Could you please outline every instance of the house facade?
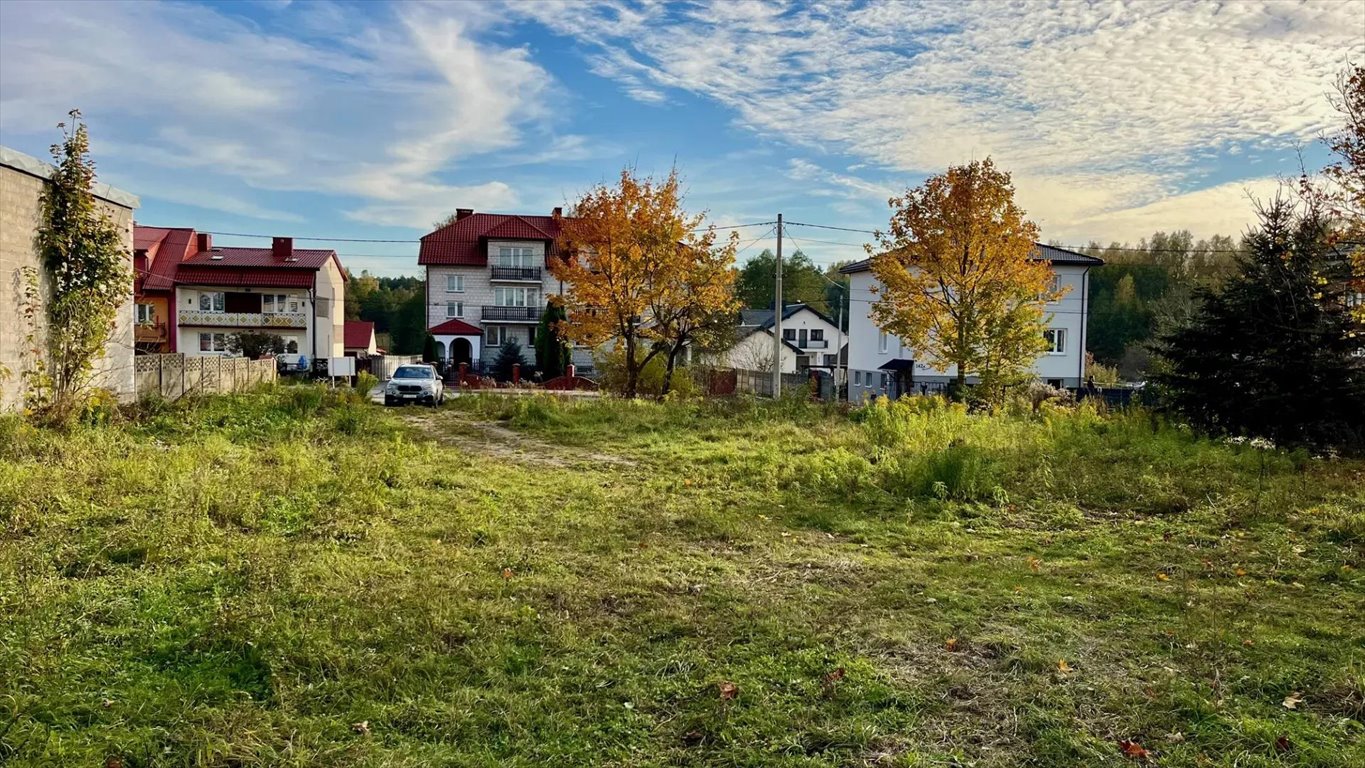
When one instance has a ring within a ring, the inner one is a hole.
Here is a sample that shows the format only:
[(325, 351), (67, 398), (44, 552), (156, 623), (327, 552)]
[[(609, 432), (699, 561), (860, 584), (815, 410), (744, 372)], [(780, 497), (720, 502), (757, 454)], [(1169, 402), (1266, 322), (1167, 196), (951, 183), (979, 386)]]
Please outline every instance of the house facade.
[[(40, 275), (40, 296), (48, 297), (50, 290), (42, 260), (34, 246), (34, 240), (41, 217), (41, 195), (52, 170), (50, 164), (6, 147), (0, 147), (0, 411), (23, 407), (26, 391), (25, 371), (31, 370), (33, 363), (27, 339), (30, 329), (41, 339), (45, 333), (46, 311), (39, 311), (32, 329), (25, 313), (25, 272), (31, 268)], [(134, 398), (134, 291), (131, 279), (127, 286), (125, 303), (121, 307), (103, 354), (95, 362), (94, 383), (123, 399)], [(118, 229), (122, 244), (131, 258), (133, 247), (133, 211), (140, 205), (137, 196), (106, 185), (96, 185), (95, 194), (100, 209)]]
[[(826, 368), (832, 370), (838, 366), (844, 337), (833, 320), (805, 303), (785, 305), (782, 320), (782, 352), (779, 364), (780, 370), (785, 373), (794, 373), (812, 368)], [(715, 356), (715, 363), (727, 367), (746, 370), (771, 370), (775, 345), (773, 337), (774, 315), (773, 310), (743, 310), (736, 335), (736, 343), (728, 350)]]
[[(549, 296), (562, 293), (565, 286), (548, 272), (548, 260), (557, 257), (560, 208), (548, 216), (475, 213), (472, 209), (457, 209), (455, 221), (421, 238), (419, 265), (426, 267), (427, 327), (437, 341), (437, 357), (451, 364), (468, 363), (477, 368), (487, 368), (496, 358), (504, 344), (514, 341), (521, 346), (523, 362), (534, 364), (534, 333)], [(575, 363), (591, 362), (586, 350), (575, 349)]]
[(212, 249), (210, 234), (197, 232), (191, 228), (172, 228), (136, 226), (134, 233), (135, 307), (134, 343), (139, 354), (178, 352), (178, 329), (175, 308), (175, 275), (180, 263), (195, 254)]
[(306, 355), (311, 359), (344, 356), (344, 307), (346, 274), (335, 252), (329, 249), (295, 249), (291, 237), (274, 237), (270, 248), (216, 247), (205, 240), (206, 249), (193, 252), (178, 263), (171, 277), (173, 292), (174, 349), (188, 355), (229, 355), (228, 338), (238, 332), (267, 332), (282, 337), (288, 351)]
[(374, 322), (368, 321), (357, 320), (344, 322), (344, 355), (365, 358), (378, 354)]
[[(870, 270), (870, 259), (845, 266), (840, 272), (849, 275), (851, 299), (848, 360), (849, 372), (849, 401), (856, 402), (880, 395), (892, 397), (940, 388), (957, 377), (955, 366), (940, 370), (916, 359), (916, 353), (897, 337), (879, 328), (870, 315), (880, 285)], [(1067, 289), (1063, 296), (1045, 306), (1046, 337), (1050, 348), (1036, 359), (1033, 370), (1038, 379), (1058, 387), (1080, 387), (1085, 380), (1085, 352), (1088, 311), (1088, 270), (1103, 264), (1102, 260), (1060, 248), (1037, 244), (1034, 258), (1048, 261), (1052, 267), (1058, 287)]]

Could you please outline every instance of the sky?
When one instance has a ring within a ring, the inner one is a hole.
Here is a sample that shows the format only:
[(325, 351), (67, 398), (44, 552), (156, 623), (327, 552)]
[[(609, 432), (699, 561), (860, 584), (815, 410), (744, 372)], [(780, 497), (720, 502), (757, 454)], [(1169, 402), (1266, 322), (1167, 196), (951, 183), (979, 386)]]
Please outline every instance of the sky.
[[(46, 2), (0, 1), (0, 144), (44, 158), (70, 108), (83, 110), (101, 180), (141, 196), (138, 222), (250, 236), (215, 236), (220, 245), (259, 245), (270, 235), (406, 242), (306, 242), (310, 247), (334, 246), (349, 269), (387, 275), (418, 274), (415, 241), (454, 208), (544, 215), (628, 167), (660, 176), (676, 165), (684, 180), (688, 207), (719, 225), (785, 220), (862, 230), (886, 227), (889, 198), (950, 166), (988, 157), (1013, 174), (1018, 200), (1049, 242), (1136, 241), (1158, 230), (1190, 229), (1197, 236), (1243, 233), (1254, 218), (1253, 199), (1273, 195), (1279, 181), (1328, 161), (1317, 139), (1340, 122), (1327, 101), (1333, 79), (1349, 61), (1365, 60), (1365, 0), (1187, 2), (1174, 0), (929, 2), (701, 0), (681, 4), (643, 0), (404, 3), (288, 2)], [(818, 263), (861, 257), (865, 234), (792, 225), (784, 249), (800, 248)], [(770, 226), (740, 228), (741, 260), (774, 245)]]

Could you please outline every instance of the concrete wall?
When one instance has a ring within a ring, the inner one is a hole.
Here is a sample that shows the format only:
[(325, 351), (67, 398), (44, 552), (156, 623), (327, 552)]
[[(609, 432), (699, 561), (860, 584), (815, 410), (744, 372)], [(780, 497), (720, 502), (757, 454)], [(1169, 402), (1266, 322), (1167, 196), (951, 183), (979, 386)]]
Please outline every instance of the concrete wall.
[(225, 393), (242, 390), (264, 383), (274, 383), (277, 379), (276, 361), (270, 359), (254, 360), (235, 358), (188, 356), (177, 353), (137, 356), (135, 363), (136, 395), (140, 397), (157, 396), (171, 400), (187, 395)]
[[(914, 350), (906, 347), (898, 337), (888, 334), (886, 352), (880, 351), (881, 330), (873, 321), (869, 313), (877, 297), (871, 289), (878, 284), (869, 270), (850, 275), (851, 307), (849, 329), (849, 399), (854, 403), (886, 392), (880, 366), (894, 359), (916, 359)], [(1077, 387), (1084, 381), (1084, 351), (1088, 303), (1085, 298), (1088, 287), (1087, 267), (1054, 264), (1061, 285), (1070, 289), (1061, 299), (1046, 306), (1048, 328), (1065, 329), (1067, 346), (1062, 354), (1044, 354), (1035, 361), (1033, 368), (1035, 374), (1044, 381), (1057, 380), (1065, 387)], [(916, 361), (913, 374), (915, 382), (943, 383), (956, 377), (955, 365), (941, 371)]]
[(344, 276), (336, 260), (329, 260), (324, 268), (318, 271), (316, 283), (317, 299), (317, 325), (318, 341), (317, 348), (319, 356), (340, 357), (344, 355), (345, 285)]
[[(34, 239), (41, 215), (40, 196), (51, 166), (44, 162), (0, 146), (0, 411), (22, 407), (25, 393), (23, 373), (32, 366), (32, 355), (24, 341), (30, 330), (29, 322), (24, 316), (24, 268), (34, 267), (45, 278), (40, 284), (45, 296), (50, 290), (41, 261), (34, 247)], [(130, 273), (124, 305), (120, 307), (105, 354), (96, 362), (95, 383), (126, 400), (134, 396), (134, 313), (131, 268), (133, 233), (133, 210), (140, 204), (134, 195), (103, 185), (98, 185), (96, 191), (102, 211), (118, 228), (129, 259)], [(46, 328), (46, 312), (40, 312), (36, 325), (40, 340)]]

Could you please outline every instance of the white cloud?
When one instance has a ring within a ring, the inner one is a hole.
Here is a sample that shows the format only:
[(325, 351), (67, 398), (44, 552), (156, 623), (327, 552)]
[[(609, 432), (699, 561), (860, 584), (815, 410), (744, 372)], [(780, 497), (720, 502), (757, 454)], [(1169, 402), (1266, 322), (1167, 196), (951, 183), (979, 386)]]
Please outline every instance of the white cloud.
[(430, 210), (516, 201), (506, 183), (485, 180), (447, 181), (463, 159), (517, 147), (525, 129), (548, 123), (552, 79), (522, 47), (500, 47), (475, 41), (470, 30), (489, 23), (489, 15), (428, 6), (403, 7), (391, 18), (362, 17), (326, 3), (300, 4), (277, 11), (316, 33), (305, 39), (282, 38), (238, 18), (200, 6), (135, 3), (84, 3), (79, 13), (60, 3), (0, 3), (0, 133), (46, 136), (71, 105), (80, 105), (96, 129), (97, 150), (121, 170), (125, 186), (167, 186), (167, 179), (193, 180), (203, 191), (200, 203), (216, 196), (218, 209), (264, 219), (236, 194), (216, 193), (211, 186), (318, 192), (367, 200), (348, 214), (357, 220), (422, 228), (431, 222)]
[[(1327, 0), (1294, 4), (1274, 2), (1192, 3), (1181, 0), (1133, 0), (1096, 5), (1070, 2), (853, 2), (838, 0), (809, 5), (717, 0), (670, 13), (651, 3), (623, 15), (619, 3), (576, 7), (570, 15), (539, 4), (518, 5), (517, 10), (585, 43), (603, 76), (618, 78), (624, 88), (682, 89), (728, 105), (752, 131), (823, 152), (838, 151), (907, 174), (927, 173), (989, 155), (1012, 172), (1025, 204), (1046, 222), (1045, 232), (1120, 211), (1144, 211), (1198, 180), (1216, 152), (1249, 146), (1278, 151), (1313, 138), (1335, 119), (1324, 97), (1330, 80), (1348, 58), (1365, 56), (1365, 4)], [(855, 192), (861, 180), (822, 173), (811, 176)], [(1226, 204), (1227, 195), (1183, 196), (1185, 204)], [(1243, 222), (1250, 218), (1250, 207), (1237, 203)], [(1218, 217), (1206, 209), (1200, 220)]]

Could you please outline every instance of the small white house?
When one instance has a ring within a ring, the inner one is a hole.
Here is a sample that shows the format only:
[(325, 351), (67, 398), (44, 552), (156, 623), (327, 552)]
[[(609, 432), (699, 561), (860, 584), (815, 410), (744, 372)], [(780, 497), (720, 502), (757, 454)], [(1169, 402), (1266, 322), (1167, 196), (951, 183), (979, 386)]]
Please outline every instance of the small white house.
[[(804, 303), (786, 304), (782, 319), (782, 332), (783, 340), (780, 370), (785, 373), (794, 373), (814, 367), (835, 368), (839, 363), (840, 349), (845, 338), (833, 320)], [(716, 363), (726, 367), (748, 370), (771, 370), (774, 351), (774, 312), (770, 310), (743, 310), (734, 346), (716, 356)]]
[[(879, 283), (870, 270), (870, 260), (863, 260), (840, 269), (850, 278), (849, 369), (849, 400), (854, 403), (879, 395), (893, 397), (938, 388), (956, 378), (956, 366), (940, 370), (916, 359), (915, 351), (876, 325), (871, 316), (871, 309), (878, 297)], [(1102, 259), (1038, 243), (1035, 258), (1050, 261), (1060, 287), (1068, 289), (1063, 296), (1046, 307), (1047, 338), (1050, 348), (1035, 361), (1034, 371), (1039, 379), (1058, 387), (1080, 387), (1085, 379), (1085, 347), (1089, 306), (1087, 300), (1089, 269), (1103, 264)], [(968, 376), (968, 382), (973, 384), (976, 378)]]

